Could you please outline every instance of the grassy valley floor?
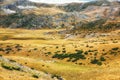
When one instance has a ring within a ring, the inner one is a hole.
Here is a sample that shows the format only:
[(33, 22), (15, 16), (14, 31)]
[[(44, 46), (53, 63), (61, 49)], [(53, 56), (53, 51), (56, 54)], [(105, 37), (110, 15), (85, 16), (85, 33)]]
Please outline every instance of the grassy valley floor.
[[(98, 32), (99, 36), (91, 37), (86, 37), (82, 38), (78, 36), (75, 36), (71, 35), (71, 36), (66, 38), (67, 34), (60, 34), (59, 31), (63, 31), (65, 29), (53, 29), (35, 30), (15, 29), (5, 29), (1, 28), (0, 31), (0, 55), (5, 58), (12, 60), (22, 65), (38, 71), (41, 71), (45, 73), (49, 73), (53, 75), (54, 76), (61, 76), (66, 80), (120, 80), (120, 75), (119, 77), (120, 71), (120, 30), (110, 31), (112, 32), (106, 33), (99, 33)], [(16, 71), (14, 70), (12, 71), (5, 69), (1, 66), (0, 67), (0, 80), (40, 80), (42, 79), (38, 78), (31, 77), (29, 72), (23, 73), (25, 72)], [(15, 76), (11, 74), (16, 74)], [(25, 75), (23, 76), (21, 78), (21, 75)], [(1, 64), (3, 62), (1, 61), (0, 61)]]

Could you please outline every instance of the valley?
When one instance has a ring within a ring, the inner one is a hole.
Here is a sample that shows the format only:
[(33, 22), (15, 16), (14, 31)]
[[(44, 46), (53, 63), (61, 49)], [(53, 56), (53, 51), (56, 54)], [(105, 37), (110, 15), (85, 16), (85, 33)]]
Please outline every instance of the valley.
[[(120, 64), (119, 60), (120, 54), (120, 39), (119, 35), (120, 31), (118, 30), (112, 31), (108, 33), (103, 33), (106, 34), (113, 34), (114, 32), (114, 36), (110, 35), (108, 36), (104, 35), (90, 38), (89, 37), (83, 38), (74, 37), (70, 38), (66, 38), (66, 35), (60, 34), (59, 33), (60, 31), (64, 31), (64, 29), (51, 29), (35, 30), (15, 29), (1, 28), (0, 31), (0, 54), (1, 56), (14, 61), (23, 65), (23, 66), (27, 66), (38, 71), (42, 71), (46, 73), (49, 73), (62, 76), (66, 80), (92, 80), (90, 79), (96, 80), (100, 80), (104, 78), (106, 80), (112, 79), (117, 80), (119, 80), (119, 68)], [(0, 75), (1, 80), (6, 80), (8, 79), (4, 76)], [(2, 69), (3, 73), (2, 71), (0, 74), (5, 74), (6, 71)], [(26, 79), (27, 80), (32, 80), (27, 75)], [(11, 75), (6, 75), (8, 76), (12, 76), (15, 80), (16, 78), (17, 77)], [(19, 78), (23, 80), (23, 79), (26, 75)], [(9, 77), (8, 80), (12, 80)], [(19, 72), (15, 72), (13, 73), (17, 73)], [(23, 74), (25, 73), (21, 73), (19, 74)]]
[(68, 0), (62, 2), (57, 3), (58, 0), (53, 0), (57, 2), (56, 3), (52, 0), (48, 1), (40, 0), (38, 2), (34, 0), (0, 0), (0, 80), (120, 80), (120, 22), (120, 0), (83, 0), (78, 2), (77, 0), (72, 1)]

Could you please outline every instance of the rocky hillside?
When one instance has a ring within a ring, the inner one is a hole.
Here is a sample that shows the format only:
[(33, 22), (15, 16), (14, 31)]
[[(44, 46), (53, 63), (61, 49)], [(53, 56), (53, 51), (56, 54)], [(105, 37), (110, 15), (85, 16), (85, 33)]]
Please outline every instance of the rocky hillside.
[[(101, 30), (106, 29), (110, 29), (114, 27), (112, 26), (115, 26), (114, 29), (119, 28), (120, 28), (120, 6), (120, 2), (110, 2), (106, 0), (99, 0), (91, 2), (85, 3), (74, 3), (59, 5), (50, 4), (38, 3), (31, 2), (27, 0), (17, 0), (19, 1), (14, 1), (10, 3), (2, 5), (1, 6), (0, 11), (1, 9), (0, 20), (0, 25), (1, 27), (18, 28), (36, 29), (41, 28), (66, 28), (70, 30), (81, 29), (99, 29)], [(3, 2), (0, 3), (3, 4)], [(109, 23), (111, 24), (106, 24)]]

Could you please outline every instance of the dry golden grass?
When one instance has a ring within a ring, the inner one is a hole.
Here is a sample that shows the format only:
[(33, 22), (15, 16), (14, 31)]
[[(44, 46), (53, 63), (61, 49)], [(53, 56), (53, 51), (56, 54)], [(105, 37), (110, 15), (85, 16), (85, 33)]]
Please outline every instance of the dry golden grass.
[[(51, 56), (45, 56), (44, 53), (48, 52), (52, 52), (54, 55), (54, 52), (59, 51), (61, 51), (64, 47), (68, 53), (69, 52), (74, 53), (76, 49), (85, 51), (90, 50), (98, 50), (99, 53), (97, 57), (98, 57), (104, 52), (103, 50), (104, 48), (106, 53), (107, 52), (113, 48), (116, 47), (120, 47), (120, 39), (119, 35), (113, 37), (113, 36), (94, 38), (86, 38), (64, 39), (56, 32), (61, 30), (33, 30), (15, 29), (0, 29), (0, 43), (5, 45), (2, 46), (5, 47), (8, 45), (12, 45), (14, 47), (15, 44), (19, 44), (23, 46), (22, 51), (14, 53), (6, 54), (2, 52), (0, 52), (0, 54), (1, 54), (7, 58), (13, 59), (22, 64), (35, 69), (39, 71), (42, 71), (63, 76), (66, 80), (120, 80), (120, 75), (119, 77), (120, 71), (119, 66), (120, 68), (120, 63), (119, 54), (118, 56), (114, 56), (106, 55), (112, 59), (105, 62), (108, 65), (104, 65), (100, 66), (89, 64), (90, 65), (86, 64), (89, 63), (88, 60), (83, 61), (83, 63), (87, 63), (84, 65), (80, 65), (74, 64), (70, 62), (66, 62), (66, 60), (64, 60), (52, 59)], [(2, 69), (2, 72), (0, 72), (0, 78), (4, 78), (1, 75), (5, 74), (5, 72), (11, 72), (0, 68), (1, 71)], [(19, 72), (14, 71), (16, 72), (13, 73), (18, 73), (18, 75), (16, 75), (18, 79), (16, 80), (25, 80), (19, 76)], [(111, 34), (116, 33), (120, 33), (120, 30), (116, 30), (118, 31), (114, 31), (110, 32)], [(29, 74), (24, 75), (28, 78), (28, 80), (33, 80), (29, 78)], [(94, 46), (92, 48), (88, 47), (86, 47), (87, 45), (92, 46)], [(53, 32), (53, 34), (46, 34), (49, 32)], [(8, 74), (6, 74), (5, 77), (8, 78)], [(35, 51), (34, 48), (35, 48), (39, 49)], [(45, 51), (43, 48), (44, 46), (46, 49)], [(115, 40), (117, 43), (112, 42)], [(27, 52), (30, 50), (31, 50), (31, 52)], [(56, 47), (56, 46), (58, 46), (57, 50)], [(4, 37), (6, 38), (4, 41)], [(20, 74), (24, 74), (25, 73), (21, 73)], [(81, 59), (80, 63), (82, 61)], [(14, 77), (16, 76), (11, 76)], [(10, 80), (12, 79), (7, 79)], [(6, 37), (7, 35), (7, 39)]]
[(32, 14), (30, 13), (37, 15), (54, 15), (60, 13), (65, 13), (65, 12), (59, 9), (53, 8), (48, 8), (40, 7), (42, 8), (37, 8), (29, 10), (24, 10), (23, 13), (26, 14)]

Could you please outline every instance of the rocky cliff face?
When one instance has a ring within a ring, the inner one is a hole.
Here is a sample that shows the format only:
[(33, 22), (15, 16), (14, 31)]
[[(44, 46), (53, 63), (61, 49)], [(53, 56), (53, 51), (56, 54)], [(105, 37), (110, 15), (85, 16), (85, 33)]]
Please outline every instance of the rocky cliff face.
[[(34, 3), (27, 0), (19, 0), (8, 4), (2, 5), (0, 10), (4, 13), (0, 15), (0, 24), (2, 27), (19, 28), (37, 29), (40, 28), (55, 28), (80, 29), (93, 29), (100, 28), (98, 29), (104, 28), (105, 24), (108, 24), (106, 23), (111, 21), (115, 22), (116, 21), (117, 23), (110, 25), (106, 25), (109, 26), (116, 26), (116, 24), (118, 29), (120, 24), (119, 22), (120, 18), (120, 9), (119, 2), (111, 2), (103, 0), (95, 1), (87, 3), (72, 3), (63, 5), (59, 5), (39, 3)], [(55, 14), (51, 13), (53, 9), (54, 8), (55, 8), (54, 10)], [(46, 11), (43, 10), (48, 10), (48, 12)], [(40, 9), (43, 8), (45, 9)], [(33, 11), (35, 12), (32, 12)], [(28, 14), (25, 14), (26, 13)]]

